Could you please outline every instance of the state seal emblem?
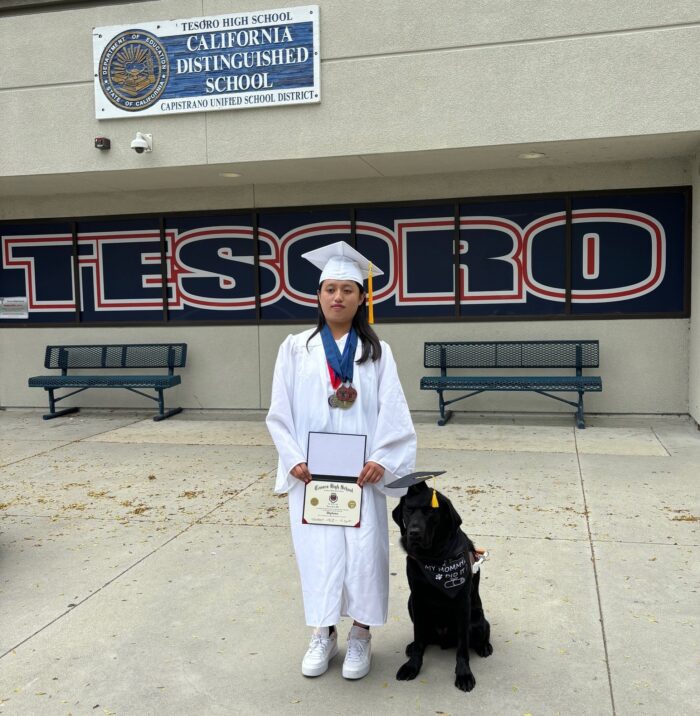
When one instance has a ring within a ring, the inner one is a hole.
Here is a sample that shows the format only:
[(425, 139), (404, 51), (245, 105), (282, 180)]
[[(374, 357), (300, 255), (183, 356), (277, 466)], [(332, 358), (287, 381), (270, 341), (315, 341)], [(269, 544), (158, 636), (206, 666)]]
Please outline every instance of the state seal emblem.
[(170, 69), (167, 53), (158, 37), (145, 31), (134, 29), (119, 34), (110, 41), (102, 53), (99, 64), (100, 84), (103, 92), (110, 102), (121, 109), (134, 112), (142, 110), (154, 104), (161, 96), (167, 85), (170, 74)]

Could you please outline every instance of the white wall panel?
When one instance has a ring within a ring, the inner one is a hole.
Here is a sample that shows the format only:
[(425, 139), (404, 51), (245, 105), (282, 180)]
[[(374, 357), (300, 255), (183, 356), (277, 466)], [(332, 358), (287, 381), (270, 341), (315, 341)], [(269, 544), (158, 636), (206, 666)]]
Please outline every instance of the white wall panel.
[[(687, 376), (688, 320), (667, 320), (543, 321), (488, 323), (432, 323), (411, 329), (405, 326), (378, 326), (382, 336), (390, 343), (400, 368), (404, 389), (412, 409), (437, 410), (437, 394), (433, 391), (420, 391), (419, 382), (422, 375), (437, 375), (440, 371), (423, 369), (423, 342), (431, 340), (533, 340), (596, 339), (600, 341), (601, 368), (587, 370), (586, 374), (603, 376), (603, 392), (584, 396), (586, 411), (610, 413), (687, 413)], [(552, 400), (530, 393), (486, 393), (456, 404), (455, 410), (518, 412), (550, 412), (570, 409)]]
[(9, 197), (0, 202), (0, 219), (75, 216), (96, 216), (123, 213), (139, 213), (228, 209), (434, 199), (481, 196), (687, 185), (691, 182), (690, 160), (679, 158), (638, 162), (618, 162), (551, 167), (526, 165), (519, 169), (499, 170), (341, 181), (324, 181), (321, 175), (315, 182), (236, 186), (226, 189), (183, 189), (61, 195)]
[[(532, 45), (520, 45), (352, 59), (323, 66), (323, 93), (321, 105), (279, 108), (268, 112), (238, 112), (235, 123), (225, 112), (211, 113), (208, 119), (208, 141), (217, 143), (220, 160), (238, 160), (374, 153), (556, 141), (596, 137), (614, 137), (696, 130), (700, 73), (683, 71), (689, 62), (700, 61), (700, 27), (665, 32), (589, 38)], [(253, 141), (241, 147), (240, 133)]]
[[(181, 385), (164, 392), (166, 406), (180, 405), (187, 408), (233, 409), (256, 408), (260, 407), (260, 381), (257, 326), (212, 326), (182, 327), (171, 325), (162, 327), (112, 327), (0, 329), (0, 407), (25, 406), (44, 407), (49, 404), (44, 389), (26, 387), (29, 376), (48, 374), (43, 365), (45, 346), (53, 344), (184, 342), (188, 344), (187, 367), (175, 371), (183, 377)], [(100, 389), (84, 391), (64, 404), (97, 407), (134, 407), (148, 409), (156, 404), (125, 390)]]
[[(437, 410), (437, 394), (419, 389), (420, 376), (428, 374), (422, 366), (424, 340), (507, 340), (580, 338), (601, 340), (601, 370), (589, 372), (603, 376), (604, 391), (586, 397), (586, 411), (608, 413), (688, 413), (688, 319), (561, 322), (451, 323), (376, 325), (378, 334), (392, 346), (410, 407), (414, 410)], [(286, 335), (303, 330), (309, 325), (252, 327), (248, 326), (136, 328), (57, 328), (3, 329), (0, 333), (0, 407), (45, 407), (47, 402), (44, 390), (27, 388), (27, 377), (44, 373), (43, 356), (45, 345), (55, 343), (184, 342), (188, 343), (188, 366), (182, 371), (183, 385), (166, 392), (166, 404), (192, 409), (263, 409), (268, 406), (273, 367), (279, 345)], [(489, 393), (456, 405), (456, 410), (548, 412), (568, 409), (564, 406), (531, 393)], [(68, 404), (96, 407), (151, 407), (145, 399), (120, 390), (91, 390), (70, 399)]]
[(565, 167), (527, 166), (518, 169), (500, 170), (385, 178), (361, 181), (331, 182), (316, 182), (303, 184), (267, 185), (256, 187), (255, 197), (257, 206), (289, 206), (313, 203), (395, 201), (547, 193), (562, 191), (574, 191), (685, 185), (690, 183), (689, 162), (683, 159), (657, 161), (614, 163), (590, 165), (584, 164)]
[(152, 0), (148, 2), (94, 5), (69, 9), (37, 10), (32, 14), (0, 16), (0, 29), (3, 40), (0, 44), (0, 88), (21, 88), (76, 83), (88, 83), (92, 88), (93, 76), (93, 46), (92, 31), (94, 27), (154, 21), (178, 17), (188, 17), (201, 11), (201, 0)]
[[(620, 137), (697, 130), (697, 98), (700, 94), (700, 74), (686, 69), (700, 64), (700, 25), (685, 25), (668, 29), (568, 37), (545, 42), (484, 45), (436, 51), (377, 54), (351, 53), (348, 58), (325, 62), (322, 67), (323, 101), (318, 105), (227, 111), (99, 122), (94, 117), (93, 87), (83, 76), (52, 80), (53, 67), (84, 67), (89, 57), (54, 56), (46, 73), (37, 68), (33, 45), (17, 49), (4, 58), (4, 91), (0, 93), (5, 131), (0, 139), (0, 174), (49, 174), (92, 169), (118, 170), (149, 166), (193, 166), (209, 163), (258, 161), (568, 140), (597, 137)], [(125, 140), (137, 130), (153, 132), (158, 150), (147, 157), (136, 157)], [(62, 45), (82, 47), (84, 30), (78, 22), (63, 30)], [(102, 133), (112, 137), (116, 149), (104, 156), (92, 149), (92, 139)], [(19, 36), (14, 24), (27, 17), (0, 19), (3, 38)], [(34, 86), (16, 78), (28, 66), (42, 81)], [(182, 3), (152, 8), (146, 3), (136, 8), (160, 11), (182, 9)], [(46, 14), (59, 26), (65, 21), (61, 12)]]
[[(138, 170), (144, 168), (208, 163), (204, 114), (189, 114), (156, 118), (138, 117), (99, 123), (94, 118), (94, 94), (91, 85), (73, 85), (1, 93), (3, 130), (0, 134), (0, 175), (25, 175), (58, 174), (70, 172)], [(154, 152), (138, 154), (129, 146), (137, 131), (154, 134)], [(108, 152), (97, 151), (94, 146), (95, 136), (111, 137), (112, 147)]]
[[(647, 0), (625, 0), (613, 3), (604, 0), (570, 3), (554, 0), (458, 0), (446, 3), (440, 0), (352, 0), (315, 0), (320, 7), (322, 59), (327, 60), (374, 55), (431, 51), (450, 48), (538, 41), (549, 38), (658, 29), (700, 22), (700, 10), (695, 0), (676, 0), (665, 3), (652, 3)], [(303, 5), (303, 2), (275, 3), (245, 0), (153, 0), (149, 2), (108, 4), (31, 14), (0, 17), (3, 41), (0, 45), (0, 87), (16, 87), (92, 81), (92, 27), (129, 24)], [(31, 63), (23, 62), (23, 56), (30, 46), (35, 60)]]

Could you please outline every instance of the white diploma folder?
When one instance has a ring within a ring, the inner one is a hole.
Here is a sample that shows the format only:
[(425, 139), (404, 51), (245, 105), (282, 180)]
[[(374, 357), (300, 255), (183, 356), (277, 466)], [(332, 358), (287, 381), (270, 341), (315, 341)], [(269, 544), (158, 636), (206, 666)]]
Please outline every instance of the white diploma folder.
[(347, 481), (357, 480), (365, 464), (366, 435), (317, 432), (310, 432), (308, 439), (307, 464), (313, 479), (331, 479)]
[(366, 435), (310, 432), (308, 441), (307, 464), (313, 480), (305, 486), (304, 506), (302, 517), (302, 524), (316, 524), (360, 528), (362, 489), (356, 482), (365, 464)]

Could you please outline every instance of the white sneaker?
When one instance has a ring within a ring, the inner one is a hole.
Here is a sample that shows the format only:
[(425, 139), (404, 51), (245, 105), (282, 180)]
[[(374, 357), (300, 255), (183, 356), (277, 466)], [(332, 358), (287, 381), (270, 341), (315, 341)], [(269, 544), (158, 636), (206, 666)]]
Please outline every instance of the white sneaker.
[(347, 679), (360, 679), (369, 673), (371, 662), (371, 635), (368, 629), (353, 625), (348, 636), (347, 646), (347, 650), (342, 670), (342, 676)]
[(330, 635), (328, 627), (322, 627), (314, 631), (307, 651), (302, 662), (302, 674), (306, 676), (313, 677), (321, 675), (327, 671), (329, 663), (338, 652), (337, 637), (337, 629)]

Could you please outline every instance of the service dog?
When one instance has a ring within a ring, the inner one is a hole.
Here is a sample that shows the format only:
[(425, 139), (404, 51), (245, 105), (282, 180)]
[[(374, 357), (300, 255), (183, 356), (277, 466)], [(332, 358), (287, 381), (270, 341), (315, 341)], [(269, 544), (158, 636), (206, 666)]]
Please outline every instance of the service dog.
[(476, 684), (469, 665), (469, 648), (474, 649), (479, 656), (488, 657), (494, 651), (490, 642), (490, 624), (485, 618), (479, 592), (480, 572), (472, 573), (472, 565), (478, 557), (473, 543), (460, 528), (462, 521), (449, 499), (422, 483), (411, 486), (391, 514), (400, 529), (402, 545), (407, 553), (406, 568), (410, 591), (408, 610), (414, 626), (414, 639), (406, 648), (407, 661), (401, 666), (396, 675), (397, 680), (412, 680), (420, 673), (427, 644), (435, 644), (444, 649), (457, 646), (455, 687), (470, 692)]

